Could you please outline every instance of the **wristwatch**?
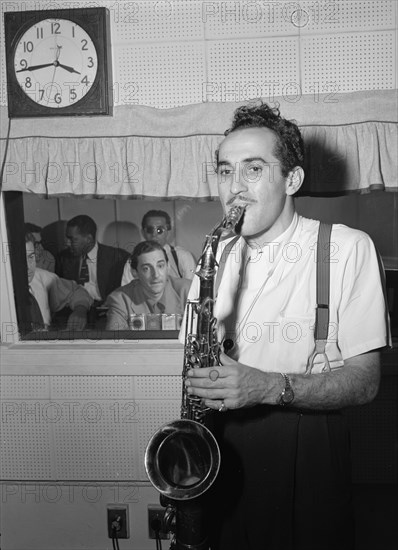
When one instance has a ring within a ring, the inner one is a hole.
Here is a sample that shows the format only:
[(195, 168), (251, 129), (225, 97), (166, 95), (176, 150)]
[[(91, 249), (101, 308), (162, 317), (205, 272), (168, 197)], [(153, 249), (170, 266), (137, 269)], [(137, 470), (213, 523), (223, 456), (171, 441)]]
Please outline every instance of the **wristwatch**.
[(285, 386), (280, 396), (279, 400), (279, 404), (283, 406), (285, 406), (289, 405), (293, 402), (294, 398), (294, 394), (293, 389), (291, 385), (291, 381), (287, 374), (283, 373), (279, 373), (284, 377)]

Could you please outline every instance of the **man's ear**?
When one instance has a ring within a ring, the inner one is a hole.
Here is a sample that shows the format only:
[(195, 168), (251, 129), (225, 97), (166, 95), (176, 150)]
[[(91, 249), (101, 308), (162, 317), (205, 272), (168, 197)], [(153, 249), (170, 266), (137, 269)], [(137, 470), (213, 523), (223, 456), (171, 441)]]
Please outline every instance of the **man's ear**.
[(131, 266), (131, 271), (133, 275), (134, 278), (138, 278), (138, 273), (136, 269), (132, 267)]
[(286, 181), (286, 194), (291, 196), (295, 194), (299, 190), (303, 183), (305, 174), (303, 169), (301, 167), (297, 166), (289, 172)]

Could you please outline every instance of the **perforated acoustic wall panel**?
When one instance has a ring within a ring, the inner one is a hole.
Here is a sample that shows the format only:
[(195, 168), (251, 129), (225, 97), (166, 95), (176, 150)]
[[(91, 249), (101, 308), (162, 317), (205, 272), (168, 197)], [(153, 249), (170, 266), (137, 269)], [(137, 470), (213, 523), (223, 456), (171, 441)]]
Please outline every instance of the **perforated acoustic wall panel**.
[(277, 2), (246, 1), (242, 2), (202, 2), (202, 19), (205, 25), (205, 33), (206, 39), (238, 39), (244, 37), (265, 37), (287, 35), (293, 36), (299, 34), (299, 26), (293, 23), (294, 15), (299, 4), (291, 2)]
[(208, 80), (204, 100), (209, 101), (244, 101), (261, 96), (267, 98), (271, 96), (288, 94), (292, 83), (299, 83), (299, 43), (297, 38), (287, 38), (276, 37), (271, 39), (253, 40), (214, 41), (208, 43)]
[(111, 19), (113, 23), (113, 34), (115, 44), (121, 43), (171, 41), (183, 42), (187, 41), (202, 40), (204, 36), (204, 30), (202, 22), (202, 16), (203, 2), (199, 1), (175, 0), (171, 2), (148, 1), (109, 3), (108, 8), (111, 12)]
[(115, 68), (114, 83), (115, 94), (119, 104), (139, 104), (148, 105), (160, 108), (170, 108), (175, 106), (201, 102), (201, 94), (202, 84), (205, 80), (205, 66), (204, 43), (200, 42), (193, 42), (179, 43), (168, 43), (135, 44), (133, 54), (131, 46), (122, 45), (118, 50), (118, 63)]
[(1, 479), (48, 480), (122, 480), (147, 481), (142, 459), (147, 443), (152, 434), (165, 422), (178, 418), (181, 395), (181, 378), (176, 376), (139, 376), (135, 377), (89, 376), (4, 376), (2, 380), (2, 416), (1, 420), (3, 453)]
[(396, 77), (396, 70), (394, 63), (395, 31), (381, 31), (341, 35), (314, 36), (302, 38), (302, 63), (303, 93), (310, 94), (318, 86), (320, 93), (329, 93), (333, 91), (341, 93), (350, 92), (358, 90), (385, 89), (391, 89), (395, 87)]
[[(162, 109), (206, 101), (243, 101), (261, 95), (267, 99), (280, 94), (289, 101), (297, 101), (301, 93), (305, 94), (358, 91), (372, 89), (390, 89), (396, 87), (396, 18), (397, 2), (392, 0), (303, 0), (292, 2), (287, 0), (221, 1), (174, 0), (170, 1), (144, 0), (128, 1), (101, 0), (94, 4), (109, 7), (112, 37), (114, 96), (115, 105), (147, 105)], [(1, 3), (1, 11), (40, 9), (49, 9), (48, 1), (28, 1)], [(3, 28), (0, 32), (1, 79), (2, 83), (0, 102), (6, 104), (5, 66)], [(84, 2), (65, 2), (62, 7), (80, 7), (89, 5)]]
[(396, 12), (397, 2), (394, 0), (371, 1), (365, 0), (331, 0), (322, 2), (310, 0), (300, 0), (299, 5), (301, 9), (300, 14), (301, 17), (296, 22), (300, 30), (300, 34), (333, 33), (353, 33), (359, 31), (374, 31), (380, 29), (394, 29), (396, 24)]

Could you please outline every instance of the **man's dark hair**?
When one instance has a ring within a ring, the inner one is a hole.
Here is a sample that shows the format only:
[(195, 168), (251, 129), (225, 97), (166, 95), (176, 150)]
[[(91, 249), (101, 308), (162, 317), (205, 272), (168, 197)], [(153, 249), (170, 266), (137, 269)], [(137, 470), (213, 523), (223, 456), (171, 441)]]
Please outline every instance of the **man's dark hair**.
[(143, 241), (138, 244), (134, 249), (131, 255), (130, 260), (131, 265), (133, 269), (137, 269), (138, 263), (138, 259), (142, 254), (152, 252), (156, 250), (160, 250), (163, 252), (166, 262), (168, 262), (168, 258), (166, 253), (163, 247), (158, 243), (154, 241)]
[(41, 227), (35, 224), (29, 222), (25, 222), (24, 227), (25, 233), (41, 233), (42, 229)]
[(151, 210), (147, 212), (146, 212), (142, 219), (142, 223), (141, 223), (143, 231), (146, 226), (147, 219), (151, 217), (163, 217), (165, 220), (167, 229), (170, 230), (171, 228), (171, 220), (170, 216), (167, 212), (160, 210)]
[(86, 215), (78, 215), (71, 219), (67, 223), (67, 227), (76, 227), (81, 235), (91, 235), (95, 241), (96, 237), (97, 228), (96, 224), (92, 218)]
[(25, 243), (31, 242), (31, 243), (35, 245), (35, 241), (36, 243), (34, 236), (31, 232), (27, 231), (25, 233)]
[[(277, 139), (274, 154), (280, 162), (282, 174), (285, 178), (291, 170), (297, 166), (303, 166), (304, 158), (304, 145), (301, 133), (297, 125), (294, 121), (290, 121), (281, 117), (278, 105), (274, 109), (265, 103), (261, 102), (260, 104), (242, 106), (236, 109), (231, 127), (225, 131), (224, 135), (226, 136), (237, 130), (252, 128), (267, 128), (273, 131), (276, 135)], [(218, 164), (218, 149), (216, 152), (216, 161)]]

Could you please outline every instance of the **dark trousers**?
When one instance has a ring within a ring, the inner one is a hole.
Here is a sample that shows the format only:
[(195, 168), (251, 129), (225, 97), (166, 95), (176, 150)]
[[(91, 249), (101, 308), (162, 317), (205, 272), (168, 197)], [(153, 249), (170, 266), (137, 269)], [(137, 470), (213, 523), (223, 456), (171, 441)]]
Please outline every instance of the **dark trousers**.
[(297, 412), (277, 407), (260, 406), (255, 408), (216, 415), (214, 431), (220, 443), (222, 463), (218, 478), (207, 494), (212, 550), (352, 550), (354, 546), (353, 512), (351, 498), (349, 447), (349, 433), (343, 416), (339, 412), (323, 413)]

